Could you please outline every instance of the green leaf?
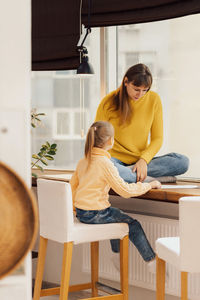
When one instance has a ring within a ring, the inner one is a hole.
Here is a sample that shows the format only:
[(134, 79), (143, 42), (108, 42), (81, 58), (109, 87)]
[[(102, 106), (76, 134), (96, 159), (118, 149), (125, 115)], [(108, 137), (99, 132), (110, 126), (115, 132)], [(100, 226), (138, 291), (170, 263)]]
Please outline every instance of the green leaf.
[(40, 160), (43, 164), (47, 166), (48, 165), (46, 161), (45, 160), (40, 158)]
[(43, 113), (40, 113), (36, 114), (36, 116), (45, 116), (47, 114)]
[(52, 144), (50, 148), (53, 149), (55, 149), (57, 146), (57, 144), (53, 143), (55, 144)]
[(44, 170), (41, 166), (36, 164), (35, 166), (40, 170), (43, 172), (44, 172)]
[(47, 140), (46, 144), (49, 148), (50, 146), (50, 144)]
[(43, 143), (42, 148), (47, 149), (48, 147), (48, 146), (44, 144)]
[(37, 128), (36, 127), (34, 123), (31, 123), (31, 125), (33, 128)]
[(36, 178), (39, 177), (34, 173), (32, 173), (32, 176)]
[(54, 155), (56, 154), (56, 152), (51, 150), (47, 152), (47, 154)]
[(40, 159), (40, 157), (38, 155), (34, 154), (33, 153), (32, 158), (36, 159)]
[(38, 156), (42, 157), (43, 156), (43, 152), (39, 152), (38, 155)]
[(49, 155), (47, 155), (43, 156), (48, 160), (54, 160), (54, 158), (53, 157)]

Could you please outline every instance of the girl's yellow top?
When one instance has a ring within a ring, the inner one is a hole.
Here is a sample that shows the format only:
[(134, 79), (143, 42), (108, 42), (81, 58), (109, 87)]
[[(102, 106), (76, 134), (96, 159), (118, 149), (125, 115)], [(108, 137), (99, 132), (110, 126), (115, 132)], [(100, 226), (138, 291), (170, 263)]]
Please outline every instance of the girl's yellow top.
[(92, 150), (92, 157), (91, 162), (89, 168), (87, 168), (88, 164), (86, 159), (84, 158), (79, 161), (76, 170), (73, 175), (70, 181), (72, 191), (73, 203), (75, 207), (85, 210), (100, 210), (108, 208), (111, 205), (109, 201), (109, 193), (110, 187), (118, 194), (125, 198), (142, 195), (151, 189), (151, 185), (148, 183), (143, 183), (139, 182), (135, 183), (127, 183), (120, 177), (117, 169), (111, 161), (109, 153), (103, 149), (94, 147)]

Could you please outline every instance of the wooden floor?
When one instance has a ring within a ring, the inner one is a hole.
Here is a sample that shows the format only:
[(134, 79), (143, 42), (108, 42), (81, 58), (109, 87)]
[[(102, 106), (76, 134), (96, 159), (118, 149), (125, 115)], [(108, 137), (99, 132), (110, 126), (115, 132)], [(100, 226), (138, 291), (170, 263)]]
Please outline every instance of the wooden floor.
[[(69, 294), (69, 296), (68, 300), (74, 300), (87, 298), (91, 297), (91, 295), (90, 291), (82, 291), (78, 292), (74, 292)], [(59, 300), (59, 296), (50, 296), (46, 297), (42, 297), (39, 299), (44, 300)], [(99, 295), (104, 295), (104, 293), (99, 292)]]
[[(129, 300), (155, 300), (155, 292), (148, 290), (136, 287), (130, 287), (129, 296)], [(69, 296), (68, 300), (77, 300), (85, 298), (90, 296), (91, 295), (89, 291), (81, 291), (83, 292), (78, 292), (70, 293), (70, 298)], [(40, 300), (59, 300), (59, 296), (52, 296), (50, 297), (41, 297)], [(166, 300), (179, 300), (180, 298), (168, 295), (166, 295)]]

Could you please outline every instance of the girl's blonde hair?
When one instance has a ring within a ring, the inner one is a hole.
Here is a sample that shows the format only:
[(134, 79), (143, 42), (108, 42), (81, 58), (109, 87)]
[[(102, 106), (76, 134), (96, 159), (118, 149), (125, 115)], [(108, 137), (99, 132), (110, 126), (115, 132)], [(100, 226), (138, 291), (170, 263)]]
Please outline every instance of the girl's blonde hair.
[(89, 129), (87, 135), (85, 145), (85, 156), (88, 161), (88, 167), (92, 159), (91, 158), (92, 148), (95, 147), (99, 148), (103, 148), (108, 140), (110, 138), (114, 136), (114, 129), (111, 123), (110, 123), (106, 121), (97, 121), (99, 122), (94, 122)]

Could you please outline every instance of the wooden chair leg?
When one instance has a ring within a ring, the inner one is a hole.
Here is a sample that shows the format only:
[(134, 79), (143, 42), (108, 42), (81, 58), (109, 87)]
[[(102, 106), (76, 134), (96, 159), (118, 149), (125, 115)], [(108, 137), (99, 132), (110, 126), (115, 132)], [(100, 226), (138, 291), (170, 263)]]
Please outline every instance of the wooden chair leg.
[(123, 295), (123, 299), (126, 300), (128, 300), (128, 253), (128, 246), (129, 240), (128, 235), (121, 240), (120, 241), (120, 275), (121, 291)]
[(71, 266), (72, 256), (73, 246), (73, 242), (67, 242), (69, 243), (64, 243), (63, 257), (62, 270), (61, 282), (60, 291), (60, 300), (66, 300), (68, 299), (69, 285), (70, 276)]
[(46, 239), (41, 236), (40, 235), (39, 251), (38, 255), (38, 259), (36, 273), (35, 284), (34, 289), (34, 293), (33, 300), (38, 300), (40, 299), (40, 295), (41, 291), (42, 283), (44, 269), (46, 252), (47, 247), (48, 239)]
[(181, 300), (188, 300), (188, 273), (186, 272), (181, 272)]
[(91, 242), (91, 275), (92, 293), (92, 297), (97, 297), (98, 295), (98, 290), (96, 286), (96, 282), (98, 281), (99, 267), (99, 242)]
[(157, 256), (156, 257), (156, 300), (164, 300), (165, 298), (165, 261), (161, 259)]

